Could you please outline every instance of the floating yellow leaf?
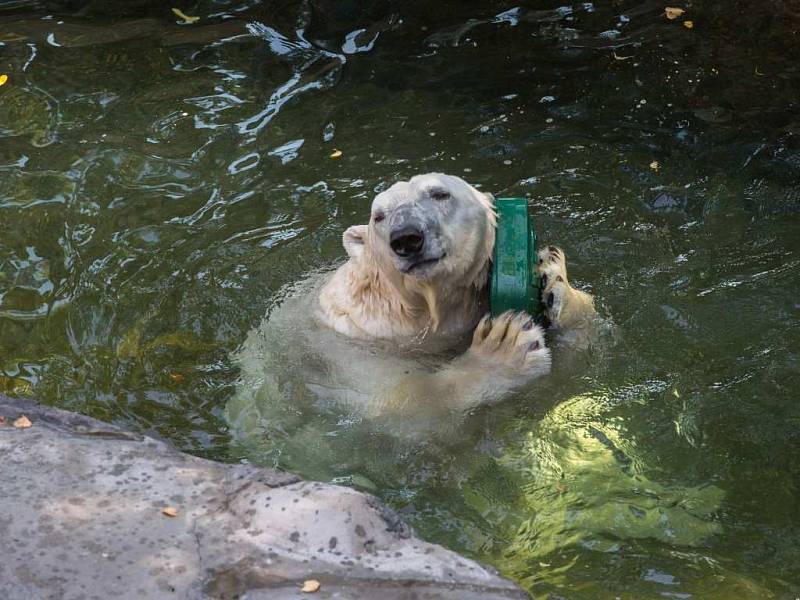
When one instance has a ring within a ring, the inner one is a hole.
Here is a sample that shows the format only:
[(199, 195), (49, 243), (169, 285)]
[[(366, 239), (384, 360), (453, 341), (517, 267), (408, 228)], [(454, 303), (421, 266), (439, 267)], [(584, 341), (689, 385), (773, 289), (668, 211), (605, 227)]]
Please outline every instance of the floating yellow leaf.
[(178, 8), (172, 8), (172, 12), (178, 17), (184, 21), (185, 23), (190, 24), (194, 23), (200, 19), (200, 17), (194, 16), (189, 16), (184, 13)]
[(342, 152), (341, 150), (336, 149), (331, 153), (330, 158), (335, 159), (341, 157), (343, 153)]
[(3, 74), (1, 75), (0, 76), (0, 86), (4, 85), (8, 80), (8, 75), (4, 74)]
[(657, 172), (660, 168), (660, 165), (658, 161), (652, 161), (649, 166), (650, 166), (651, 169)]
[(179, 514), (177, 508), (169, 506), (170, 507), (166, 507), (161, 511), (163, 515), (170, 517), (175, 517)]
[(28, 428), (32, 426), (32, 424), (28, 417), (24, 415), (22, 415), (12, 423), (15, 428)]
[(666, 17), (671, 20), (677, 19), (679, 17), (684, 14), (685, 10), (681, 8), (669, 7), (665, 7), (665, 13)]
[(319, 581), (315, 580), (308, 580), (303, 583), (302, 592), (307, 593), (315, 593), (320, 589), (321, 585)]
[(684, 27), (686, 27), (687, 29), (691, 29), (695, 26), (694, 25), (693, 21), (689, 20), (687, 20), (683, 22)]

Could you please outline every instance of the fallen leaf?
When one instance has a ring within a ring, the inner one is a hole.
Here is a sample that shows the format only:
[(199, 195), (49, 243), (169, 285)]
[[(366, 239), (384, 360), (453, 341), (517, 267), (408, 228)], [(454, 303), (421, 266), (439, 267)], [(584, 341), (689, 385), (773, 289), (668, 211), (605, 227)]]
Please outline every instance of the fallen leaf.
[(305, 593), (315, 593), (320, 589), (321, 585), (319, 581), (315, 580), (308, 580), (304, 582), (304, 583), (301, 591)]
[(200, 17), (187, 15), (177, 8), (172, 8), (172, 12), (178, 17), (184, 21), (185, 23), (190, 24), (194, 23), (200, 19)]
[(24, 415), (22, 415), (13, 422), (13, 426), (16, 428), (28, 428), (32, 426), (32, 424), (28, 417)]
[(677, 19), (679, 17), (684, 14), (685, 10), (681, 8), (669, 7), (665, 7), (665, 13), (666, 17), (671, 20)]
[(162, 509), (162, 514), (169, 517), (175, 517), (179, 514), (177, 508), (169, 506)]
[(4, 85), (8, 80), (8, 75), (4, 74), (3, 74), (1, 75), (0, 76), (0, 86)]
[(182, 374), (178, 373), (170, 372), (169, 376), (172, 381), (176, 383), (181, 383), (183, 382), (185, 378)]
[(693, 21), (689, 20), (687, 20), (683, 22), (684, 27), (686, 27), (687, 29), (691, 29), (695, 26), (694, 25)]
[(341, 150), (336, 149), (331, 153), (330, 158), (335, 159), (341, 157), (343, 153), (342, 152)]
[(660, 164), (659, 162), (654, 160), (649, 165), (651, 169), (657, 172), (660, 168)]
[(1, 415), (0, 416), (0, 426), (5, 425), (6, 421), (5, 417)]

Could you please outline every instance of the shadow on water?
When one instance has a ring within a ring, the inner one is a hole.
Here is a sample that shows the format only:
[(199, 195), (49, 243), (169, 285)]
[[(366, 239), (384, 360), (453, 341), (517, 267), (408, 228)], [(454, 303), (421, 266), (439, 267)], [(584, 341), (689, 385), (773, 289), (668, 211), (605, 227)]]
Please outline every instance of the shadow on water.
[[(179, 8), (199, 21), (185, 24), (162, 3), (138, 0), (117, 11), (97, 0), (23, 0), (0, 5), (0, 126), (0, 390), (72, 409), (168, 439), (189, 452), (224, 460), (252, 460), (372, 491), (398, 509), (426, 538), (492, 563), (540, 597), (790, 598), (799, 595), (800, 411), (797, 396), (800, 355), (800, 129), (799, 10), (790, 3), (698, 2), (672, 21), (658, 2), (528, 3), (271, 2), (202, 0)], [(330, 410), (299, 407), (292, 426), (246, 442), (232, 440), (223, 414), (238, 377), (229, 357), (290, 285), (343, 259), (339, 236), (348, 225), (366, 221), (372, 196), (398, 178), (435, 169), (457, 174), (496, 194), (528, 196), (544, 238), (566, 248), (574, 280), (597, 295), (603, 313), (615, 322), (614, 341), (572, 357), (557, 349), (555, 373), (506, 404), (476, 412), (451, 439), (409, 443)]]

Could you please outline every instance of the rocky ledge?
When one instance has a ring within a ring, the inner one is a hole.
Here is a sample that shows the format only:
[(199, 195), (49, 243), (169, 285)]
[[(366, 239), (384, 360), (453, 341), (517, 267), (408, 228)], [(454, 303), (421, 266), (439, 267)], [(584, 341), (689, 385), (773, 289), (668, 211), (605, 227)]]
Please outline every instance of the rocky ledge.
[[(0, 395), (0, 478), (0, 598), (7, 600), (97, 600), (137, 598), (246, 599), (323, 598), (399, 600), (422, 599), (486, 600), (528, 597), (519, 588), (485, 567), (441, 547), (418, 539), (402, 520), (373, 497), (344, 487), (305, 481), (291, 474), (244, 465), (223, 464), (183, 454), (169, 445), (84, 416)], [(301, 587), (309, 579), (320, 583), (316, 593), (304, 593)]]

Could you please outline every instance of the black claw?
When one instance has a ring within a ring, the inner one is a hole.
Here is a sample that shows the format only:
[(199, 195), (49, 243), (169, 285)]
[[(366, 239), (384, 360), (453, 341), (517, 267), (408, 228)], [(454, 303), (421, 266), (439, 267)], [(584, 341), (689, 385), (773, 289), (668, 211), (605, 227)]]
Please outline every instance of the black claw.
[(554, 303), (554, 295), (552, 292), (547, 295), (546, 301), (548, 308), (552, 308)]
[(540, 343), (538, 340), (533, 342), (529, 345), (528, 351), (534, 351), (539, 349), (540, 347)]
[(541, 277), (541, 285), (543, 289), (547, 287), (548, 276), (545, 274), (544, 273)]
[(529, 319), (523, 326), (523, 330), (527, 331), (532, 329), (535, 323), (534, 319)]

